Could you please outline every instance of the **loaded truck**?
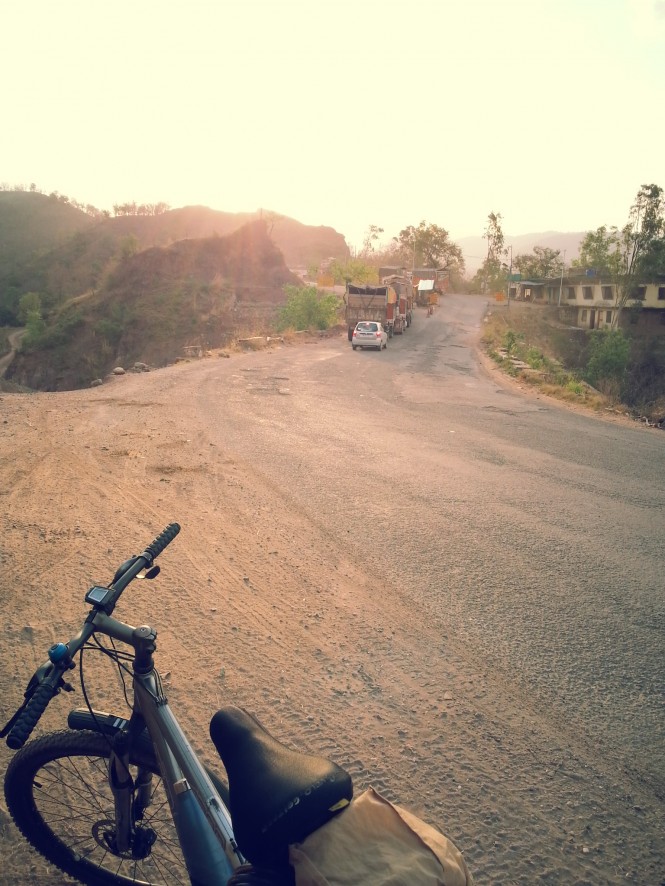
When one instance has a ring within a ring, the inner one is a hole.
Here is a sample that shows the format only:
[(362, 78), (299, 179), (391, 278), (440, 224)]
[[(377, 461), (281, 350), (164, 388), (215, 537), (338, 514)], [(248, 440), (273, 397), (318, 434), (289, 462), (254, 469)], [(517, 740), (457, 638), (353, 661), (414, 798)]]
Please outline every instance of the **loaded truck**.
[(413, 290), (409, 280), (401, 277), (390, 277), (383, 280), (381, 286), (374, 286), (347, 284), (345, 296), (345, 315), (349, 341), (352, 341), (353, 331), (358, 322), (366, 320), (380, 322), (391, 338), (394, 334), (401, 334), (411, 324), (413, 307)]
[(420, 306), (434, 306), (438, 304), (439, 292), (434, 288), (435, 284), (435, 280), (420, 280), (417, 286), (416, 293), (416, 303)]

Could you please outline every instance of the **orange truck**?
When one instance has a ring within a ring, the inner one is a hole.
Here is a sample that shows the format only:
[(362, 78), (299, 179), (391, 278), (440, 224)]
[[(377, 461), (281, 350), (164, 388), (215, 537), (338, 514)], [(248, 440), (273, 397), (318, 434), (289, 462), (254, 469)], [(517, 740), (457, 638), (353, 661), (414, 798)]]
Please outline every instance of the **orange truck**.
[(393, 276), (384, 278), (381, 286), (355, 285), (348, 282), (344, 298), (345, 304), (345, 315), (349, 341), (351, 341), (354, 328), (358, 322), (366, 320), (379, 322), (384, 326), (390, 338), (396, 334), (401, 334), (411, 325), (413, 312), (413, 289), (409, 280), (403, 277)]

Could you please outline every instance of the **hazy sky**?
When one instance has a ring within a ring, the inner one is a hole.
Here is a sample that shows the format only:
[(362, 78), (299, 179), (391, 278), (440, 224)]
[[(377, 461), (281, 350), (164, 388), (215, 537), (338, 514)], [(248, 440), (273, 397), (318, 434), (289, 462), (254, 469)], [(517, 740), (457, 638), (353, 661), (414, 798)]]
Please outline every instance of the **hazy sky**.
[(116, 0), (104, 3), (93, 0), (0, 0), (2, 115), (0, 183), (31, 185), (103, 208), (127, 201), (207, 206), (231, 212), (270, 209), (309, 224), (331, 225), (357, 246), (371, 223), (385, 228), (386, 238), (422, 220), (445, 227), (453, 236), (482, 235), (489, 211), (501, 212), (505, 234), (590, 230), (602, 224), (623, 225), (641, 183), (665, 184), (665, 0), (237, 0)]

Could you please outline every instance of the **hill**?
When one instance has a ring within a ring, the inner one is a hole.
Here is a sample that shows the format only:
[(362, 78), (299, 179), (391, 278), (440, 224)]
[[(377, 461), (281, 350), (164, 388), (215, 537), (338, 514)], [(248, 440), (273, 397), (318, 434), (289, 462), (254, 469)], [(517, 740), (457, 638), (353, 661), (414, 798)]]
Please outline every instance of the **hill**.
[(132, 254), (157, 246), (165, 247), (182, 240), (227, 236), (250, 222), (263, 217), (269, 235), (283, 255), (288, 267), (308, 267), (330, 257), (343, 259), (349, 257), (349, 249), (343, 236), (328, 226), (306, 226), (295, 220), (270, 212), (237, 214), (222, 212), (199, 206), (169, 210), (156, 215), (126, 215), (114, 217), (93, 217), (70, 203), (66, 198), (21, 191), (0, 191), (0, 325), (16, 325), (19, 321), (19, 300), (25, 292), (38, 292), (45, 311), (50, 312), (65, 300), (102, 287), (117, 265)]
[(50, 197), (34, 192), (12, 191), (0, 191), (0, 270), (8, 264), (20, 264), (34, 253), (41, 253), (58, 247), (79, 231), (87, 229), (96, 223), (90, 216), (56, 197)]
[[(548, 232), (534, 233), (515, 236), (505, 235), (504, 241), (506, 246), (512, 245), (513, 259), (520, 254), (531, 253), (535, 246), (539, 246), (561, 251), (562, 255), (565, 249), (566, 266), (579, 256), (579, 246), (587, 232), (571, 232), (567, 233), (550, 231)], [(455, 241), (460, 247), (464, 255), (467, 274), (471, 276), (480, 268), (487, 254), (487, 242), (485, 238), (479, 236), (462, 238)]]
[(100, 289), (66, 301), (53, 311), (45, 328), (26, 334), (19, 352), (6, 370), (7, 380), (34, 389), (52, 391), (88, 387), (95, 378), (104, 378), (116, 365), (129, 366), (138, 361), (160, 367), (184, 355), (183, 348), (195, 345), (213, 349), (224, 345), (241, 330), (254, 333), (270, 326), (278, 305), (284, 301), (283, 285), (301, 281), (287, 269), (284, 258), (269, 235), (267, 223), (258, 219), (227, 236), (177, 241), (168, 247), (151, 247), (121, 261)]
[(16, 325), (18, 305), (21, 294), (37, 289), (36, 282), (42, 278), (38, 274), (38, 268), (48, 268), (51, 264), (47, 256), (56, 254), (76, 237), (89, 230), (95, 223), (91, 217), (56, 197), (48, 197), (38, 193), (14, 191), (0, 191), (0, 325)]
[(346, 258), (350, 253), (344, 237), (332, 228), (325, 226), (307, 226), (293, 219), (269, 211), (252, 213), (229, 213), (202, 206), (190, 206), (169, 210), (158, 215), (130, 215), (104, 219), (98, 222), (94, 230), (95, 237), (101, 240), (108, 238), (120, 241), (129, 237), (137, 238), (139, 248), (147, 248), (151, 246), (165, 246), (177, 241), (229, 235), (244, 225), (261, 218), (266, 222), (268, 233), (280, 251), (289, 267), (305, 267), (318, 264), (324, 259), (331, 257)]

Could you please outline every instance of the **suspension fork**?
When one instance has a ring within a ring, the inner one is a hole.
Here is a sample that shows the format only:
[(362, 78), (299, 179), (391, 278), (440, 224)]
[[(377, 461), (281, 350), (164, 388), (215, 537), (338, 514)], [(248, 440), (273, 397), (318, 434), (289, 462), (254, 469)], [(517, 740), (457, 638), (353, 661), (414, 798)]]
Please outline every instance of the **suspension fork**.
[(119, 732), (112, 741), (113, 748), (109, 761), (109, 785), (114, 798), (115, 828), (115, 845), (114, 849), (121, 853), (126, 853), (131, 847), (134, 832), (132, 814), (133, 810), (134, 782), (129, 769), (129, 736), (127, 732)]
[[(135, 782), (130, 771), (130, 749), (135, 738), (142, 733), (146, 725), (142, 716), (135, 707), (127, 728), (117, 733), (112, 740), (112, 751), (109, 762), (109, 785), (114, 798), (115, 828), (115, 848), (119, 853), (124, 853), (132, 849), (136, 832), (135, 822), (142, 819), (145, 811), (150, 804), (152, 792), (152, 773), (147, 769), (140, 767)], [(135, 650), (133, 668), (135, 676), (152, 674), (154, 666), (153, 655), (155, 648), (156, 632), (145, 625), (132, 631), (132, 644)]]

